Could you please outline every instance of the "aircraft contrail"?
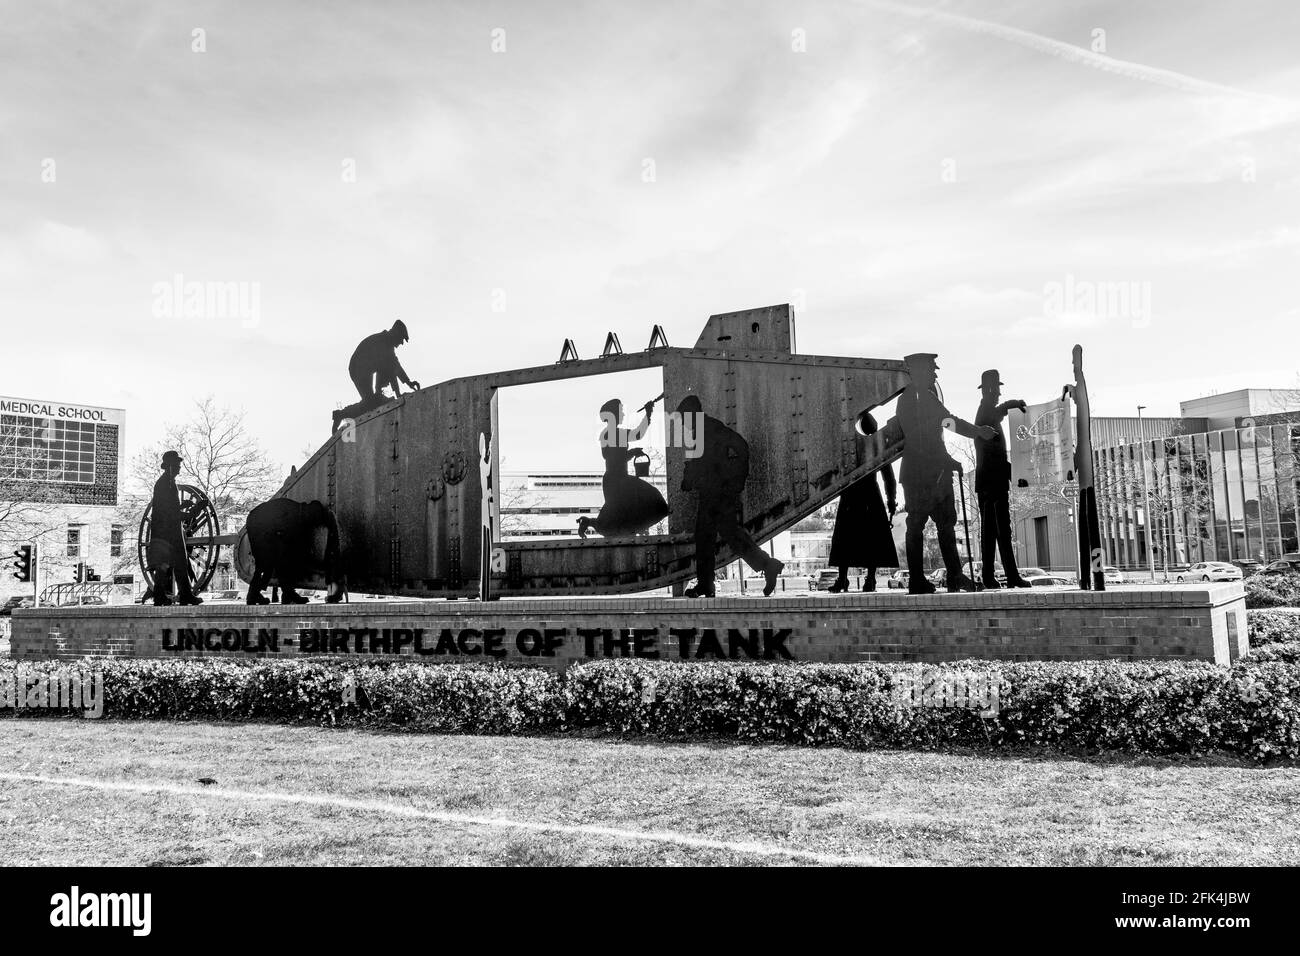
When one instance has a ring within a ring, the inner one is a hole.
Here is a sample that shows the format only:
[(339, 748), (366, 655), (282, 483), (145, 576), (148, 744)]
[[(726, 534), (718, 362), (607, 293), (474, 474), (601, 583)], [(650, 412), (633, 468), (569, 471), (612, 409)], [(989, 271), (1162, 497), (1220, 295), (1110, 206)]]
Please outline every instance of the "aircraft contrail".
[(1027, 48), (1072, 62), (1139, 80), (1198, 95), (1241, 98), (1289, 108), (1293, 105), (1278, 98), (1200, 79), (1173, 71), (1115, 58), (1021, 29), (925, 7), (915, 7), (886, 0), (863, 0), (866, 7), (945, 25), (970, 32), (994, 36)]

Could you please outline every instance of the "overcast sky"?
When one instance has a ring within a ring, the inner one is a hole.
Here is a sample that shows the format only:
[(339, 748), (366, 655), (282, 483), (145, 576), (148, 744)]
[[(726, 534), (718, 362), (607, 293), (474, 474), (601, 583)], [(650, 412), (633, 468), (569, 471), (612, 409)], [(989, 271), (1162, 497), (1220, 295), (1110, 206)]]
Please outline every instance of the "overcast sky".
[[(554, 362), (567, 335), (594, 356), (611, 328), (638, 349), (658, 321), (674, 345), (691, 345), (708, 313), (794, 301), (800, 352), (895, 358), (916, 350), (940, 352), (940, 380), (954, 412), (973, 416), (980, 370), (997, 364), (1011, 396), (1046, 401), (1070, 378), (1070, 346), (1083, 343), (1097, 414), (1176, 414), (1178, 400), (1239, 387), (1295, 387), (1300, 373), (1300, 22), (1293, 0), (1235, 0), (1230, 4), (965, 0), (939, 4), (856, 2), (456, 3), (252, 2), (61, 3), (0, 1), (0, 393), (127, 408), (130, 445), (147, 444), (203, 394), (247, 409), (253, 430), (286, 466), (326, 438), (328, 411), (355, 398), (345, 367), (357, 339), (403, 318), (412, 335), (400, 358), (423, 385), (474, 372)], [(246, 283), (260, 295), (257, 319), (159, 317), (158, 289), (180, 273), (185, 281)], [(1114, 311), (1088, 304), (1089, 283), (1130, 283), (1131, 298)]]

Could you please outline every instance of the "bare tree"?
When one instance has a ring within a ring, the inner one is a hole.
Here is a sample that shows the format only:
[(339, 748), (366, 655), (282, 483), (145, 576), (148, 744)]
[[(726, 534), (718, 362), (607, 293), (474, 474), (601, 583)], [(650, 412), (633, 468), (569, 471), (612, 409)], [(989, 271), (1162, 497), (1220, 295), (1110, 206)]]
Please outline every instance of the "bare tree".
[[(1170, 550), (1182, 549), (1182, 560), (1189, 563), (1205, 559), (1202, 543), (1210, 539), (1210, 529), (1214, 520), (1214, 498), (1209, 470), (1204, 460), (1178, 453), (1178, 437), (1184, 430), (1180, 424), (1174, 435), (1156, 443), (1154, 456), (1148, 452), (1150, 474), (1145, 495), (1150, 503), (1151, 514), (1147, 520), (1150, 527), (1150, 540), (1158, 550), (1166, 580), (1168, 575)], [(1134, 464), (1139, 471), (1134, 477), (1134, 486), (1141, 488), (1140, 460)]]
[(4, 472), (0, 474), (0, 542), (6, 545), (33, 542), (41, 546), (50, 545), (53, 534), (64, 528), (62, 512), (54, 506), (49, 483), (32, 478), (38, 465), (36, 458), (36, 442), (20, 436), (15, 425), (0, 426), (0, 445), (3, 449)]
[[(650, 459), (649, 478), (655, 478), (664, 477), (666, 482), (667, 466), (667, 460), (663, 450), (653, 447), (648, 447), (643, 450)], [(651, 535), (662, 535), (668, 533), (668, 518), (666, 517), (649, 529), (647, 533)]]
[(224, 533), (235, 532), (255, 505), (270, 498), (279, 488), (286, 474), (247, 430), (245, 413), (218, 405), (211, 396), (195, 402), (193, 413), (186, 421), (166, 423), (161, 440), (149, 444), (131, 459), (126, 480), (119, 491), (119, 503), (113, 522), (121, 527), (123, 539), (120, 555), (113, 559), (112, 574), (132, 573), (138, 560), (135, 543), (142, 516), (151, 501), (153, 486), (159, 476), (162, 452), (175, 449), (184, 459), (177, 483), (199, 486), (214, 504)]
[(839, 501), (838, 497), (800, 520), (792, 526), (791, 531), (803, 533), (833, 531)]
[(193, 414), (187, 421), (167, 424), (161, 441), (151, 444), (136, 455), (130, 467), (131, 486), (128, 494), (146, 502), (159, 473), (162, 453), (167, 450), (176, 450), (183, 458), (182, 471), (176, 482), (200, 487), (213, 503), (224, 527), (228, 518), (245, 516), (253, 507), (272, 496), (283, 483), (285, 472), (247, 431), (245, 413), (220, 406), (210, 396), (195, 402)]
[(525, 516), (530, 510), (545, 506), (549, 500), (534, 488), (530, 488), (527, 481), (507, 481), (505, 469), (508, 459), (503, 456), (498, 463), (499, 473), (496, 477), (496, 495), (500, 518), (500, 532), (503, 538), (522, 536), (530, 526)]
[[(62, 516), (47, 503), (42, 489), (19, 488), (0, 480), (0, 545), (18, 544), (32, 542), (42, 545), (48, 545), (53, 534), (65, 527)], [(3, 556), (8, 557), (7, 550)]]

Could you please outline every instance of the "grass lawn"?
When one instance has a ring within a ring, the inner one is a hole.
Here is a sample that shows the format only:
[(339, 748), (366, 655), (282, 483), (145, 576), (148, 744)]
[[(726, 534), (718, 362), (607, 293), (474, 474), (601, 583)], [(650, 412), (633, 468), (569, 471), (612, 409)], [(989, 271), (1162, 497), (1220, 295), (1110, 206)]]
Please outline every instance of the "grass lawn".
[(519, 738), (405, 735), (310, 727), (97, 721), (44, 718), (3, 721), (4, 761), (0, 768), (0, 864), (7, 865), (722, 864), (880, 863), (885, 864), (1300, 864), (1300, 766), (1263, 768), (1227, 760), (1179, 762), (1162, 759), (1074, 758), (1041, 752), (1004, 756), (618, 741), (606, 738)]

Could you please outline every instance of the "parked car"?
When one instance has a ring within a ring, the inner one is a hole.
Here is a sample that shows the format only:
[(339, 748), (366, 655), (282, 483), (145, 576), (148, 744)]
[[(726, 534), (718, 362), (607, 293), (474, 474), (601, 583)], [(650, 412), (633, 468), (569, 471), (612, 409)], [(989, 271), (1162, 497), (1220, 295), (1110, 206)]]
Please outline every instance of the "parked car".
[[(947, 569), (942, 567), (929, 573), (926, 577), (936, 588), (947, 588)], [(975, 577), (970, 579), (974, 582), (977, 590), (982, 590), (984, 589), (978, 569)], [(1001, 584), (1005, 584), (1005, 577), (996, 575), (995, 577)], [(964, 564), (962, 571), (963, 575), (969, 575), (969, 570)]]
[(814, 591), (819, 590), (827, 590), (838, 578), (838, 571), (833, 569), (824, 569), (814, 575), (810, 576), (809, 581), (809, 589)]
[(1126, 579), (1123, 573), (1117, 568), (1113, 566), (1103, 566), (1103, 579), (1106, 584), (1121, 584), (1126, 583)]
[(1291, 574), (1300, 574), (1300, 559), (1294, 559), (1283, 558), (1272, 562), (1259, 569), (1255, 574), (1269, 576)]
[(1076, 587), (1078, 582), (1074, 579), (1063, 575), (1053, 574), (1042, 574), (1024, 578), (1033, 587)]
[(246, 603), (246, 593), (235, 589), (227, 589), (211, 592), (205, 596), (205, 603)]
[(907, 589), (909, 586), (909, 572), (906, 570), (898, 570), (891, 574), (887, 580), (887, 587), (891, 589)]
[(11, 596), (0, 609), (0, 616), (10, 616), (15, 609), (20, 608), (30, 608), (34, 606), (34, 598), (30, 596)]
[(1051, 572), (1038, 568), (1027, 569), (1021, 573), (1022, 580), (1029, 584), (1033, 585), (1036, 580), (1047, 578), (1063, 578), (1069, 581), (1069, 576), (1063, 573)]
[(1239, 581), (1243, 579), (1243, 574), (1241, 568), (1226, 562), (1199, 562), (1190, 566), (1187, 571), (1178, 573), (1175, 580), (1180, 583), (1187, 581)]
[(60, 607), (84, 606), (103, 606), (108, 604), (108, 601), (100, 595), (86, 594), (70, 596), (59, 604)]
[[(1031, 567), (1023, 567), (1018, 569), (1021, 577), (1026, 579), (1031, 576), (1039, 576), (1053, 573), (1039, 567), (1029, 566)], [(1005, 575), (1003, 575), (998, 578), (1003, 584), (1005, 580)]]
[(1257, 572), (1262, 566), (1261, 562), (1250, 560), (1235, 560), (1230, 563), (1242, 570), (1243, 576), (1250, 576)]

